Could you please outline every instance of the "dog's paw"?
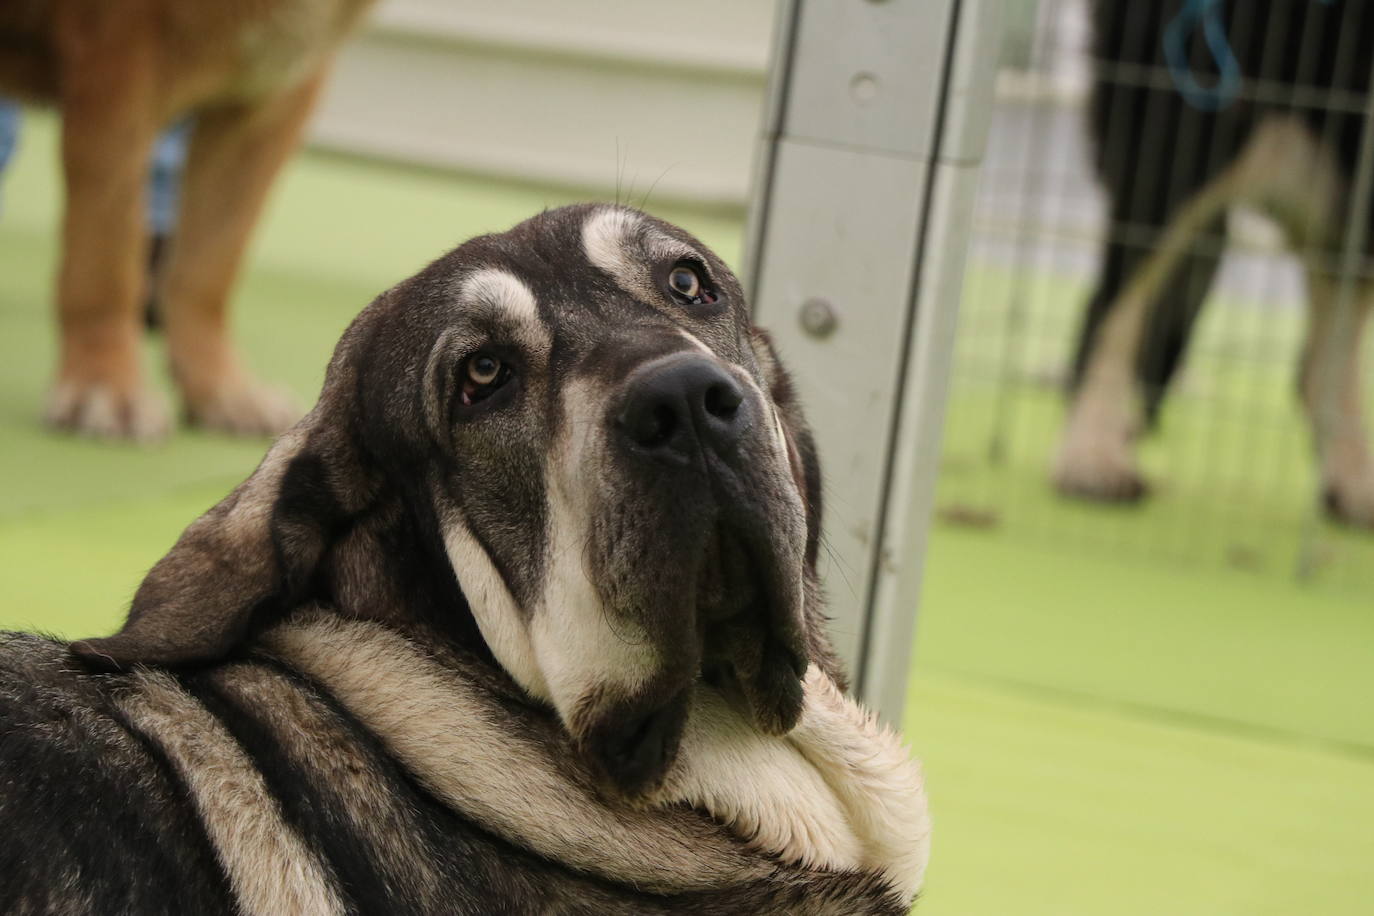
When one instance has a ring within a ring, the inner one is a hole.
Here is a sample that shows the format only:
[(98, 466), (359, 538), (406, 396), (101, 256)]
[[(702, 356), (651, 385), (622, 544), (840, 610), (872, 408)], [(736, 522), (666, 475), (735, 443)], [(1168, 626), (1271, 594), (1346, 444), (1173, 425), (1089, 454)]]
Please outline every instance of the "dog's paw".
[(1053, 483), (1060, 493), (1072, 497), (1104, 502), (1136, 502), (1148, 494), (1148, 484), (1136, 465), (1131, 446), (1134, 427), (1129, 414), (1110, 409), (1110, 405), (1081, 399), (1074, 407), (1052, 470)]
[(1149, 485), (1137, 468), (1129, 449), (1117, 447), (1109, 443), (1086, 443), (1066, 442), (1057, 456), (1052, 474), (1055, 488), (1065, 496), (1103, 502), (1129, 503), (1139, 501), (1148, 494)]
[(251, 436), (274, 436), (288, 430), (304, 413), (295, 398), (283, 390), (264, 384), (245, 374), (236, 375), (197, 390), (183, 392), (187, 420), (191, 425), (236, 435)]
[(1374, 529), (1374, 467), (1365, 473), (1344, 478), (1327, 479), (1323, 495), (1326, 512), (1331, 518), (1340, 522), (1362, 528)]
[(169, 415), (164, 401), (157, 393), (139, 385), (123, 390), (104, 382), (60, 380), (50, 394), (44, 415), (45, 422), (55, 428), (96, 438), (129, 440), (144, 443), (165, 439), (170, 427)]

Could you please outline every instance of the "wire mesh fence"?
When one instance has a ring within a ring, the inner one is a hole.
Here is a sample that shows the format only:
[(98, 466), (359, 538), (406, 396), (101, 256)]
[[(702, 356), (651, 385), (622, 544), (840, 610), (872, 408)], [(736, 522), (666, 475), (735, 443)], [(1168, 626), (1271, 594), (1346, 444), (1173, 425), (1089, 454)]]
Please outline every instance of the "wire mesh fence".
[(1370, 141), (1370, 73), (1374, 63), (1374, 10), (1355, 0), (1162, 0), (1139, 3), (1044, 0), (1017, 4), (1011, 19), (1028, 27), (1008, 42), (975, 215), (939, 496), (940, 519), (946, 524), (992, 527), (1045, 544), (1183, 564), (1231, 567), (1352, 588), (1374, 587), (1374, 464), (1369, 461), (1368, 402), (1374, 394), (1374, 367), (1359, 361), (1359, 340), (1374, 292), (1369, 230), (1374, 154)]

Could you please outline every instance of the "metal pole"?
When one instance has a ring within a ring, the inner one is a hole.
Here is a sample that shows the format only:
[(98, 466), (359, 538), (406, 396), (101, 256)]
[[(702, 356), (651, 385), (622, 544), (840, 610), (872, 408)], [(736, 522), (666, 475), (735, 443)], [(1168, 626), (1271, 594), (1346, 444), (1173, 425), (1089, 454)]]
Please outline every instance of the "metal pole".
[(769, 328), (797, 383), (820, 446), (826, 493), (823, 565), (837, 648), (850, 665), (858, 693), (891, 721), (901, 716), (931, 503), (976, 171), (985, 142), (1002, 4), (996, 0), (786, 0), (781, 4), (764, 137), (758, 160), (745, 263), (757, 322)]

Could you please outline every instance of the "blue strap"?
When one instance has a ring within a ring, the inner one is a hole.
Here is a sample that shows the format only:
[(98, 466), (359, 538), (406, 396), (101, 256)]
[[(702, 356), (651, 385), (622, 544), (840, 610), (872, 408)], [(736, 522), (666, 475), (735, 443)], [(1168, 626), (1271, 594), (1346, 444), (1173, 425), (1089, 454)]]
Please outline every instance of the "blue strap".
[[(1173, 83), (1178, 91), (1191, 106), (1206, 111), (1217, 111), (1225, 108), (1233, 102), (1240, 91), (1242, 80), (1239, 64), (1228, 40), (1224, 20), (1224, 0), (1187, 0), (1179, 12), (1166, 27), (1163, 36), (1163, 49)], [(1205, 42), (1215, 61), (1219, 76), (1212, 86), (1203, 86), (1197, 82), (1190, 64), (1187, 50), (1189, 34), (1201, 24)], [(1332, 5), (1336, 0), (1314, 0), (1325, 5)]]
[(19, 129), (20, 109), (17, 104), (4, 98), (0, 98), (0, 173), (3, 171), (17, 143)]
[(159, 137), (154, 147), (149, 173), (147, 207), (148, 228), (156, 235), (170, 235), (176, 228), (179, 205), (181, 176), (184, 168), (192, 121), (187, 117), (167, 128)]
[[(1163, 36), (1163, 49), (1173, 83), (1178, 91), (1191, 106), (1205, 111), (1218, 111), (1230, 105), (1238, 94), (1242, 81), (1239, 64), (1229, 44), (1223, 18), (1225, 0), (1187, 0), (1180, 11), (1166, 27)], [(1215, 83), (1208, 87), (1198, 84), (1190, 64), (1187, 47), (1190, 34), (1201, 24), (1205, 42), (1215, 61), (1219, 75)]]

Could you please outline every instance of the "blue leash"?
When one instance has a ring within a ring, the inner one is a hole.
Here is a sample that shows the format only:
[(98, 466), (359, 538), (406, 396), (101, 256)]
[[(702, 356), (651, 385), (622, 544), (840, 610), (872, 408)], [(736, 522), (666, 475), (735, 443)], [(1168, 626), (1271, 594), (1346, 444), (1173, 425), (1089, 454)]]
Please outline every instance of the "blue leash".
[[(1187, 0), (1180, 11), (1166, 27), (1163, 36), (1163, 50), (1175, 88), (1191, 106), (1204, 111), (1218, 111), (1230, 105), (1238, 95), (1242, 82), (1239, 64), (1228, 40), (1223, 19), (1224, 0)], [(1217, 66), (1219, 76), (1212, 86), (1203, 86), (1196, 79), (1188, 58), (1187, 44), (1190, 33), (1201, 24), (1205, 42)]]
[[(1224, 0), (1186, 0), (1182, 8), (1166, 27), (1163, 36), (1163, 50), (1174, 86), (1190, 105), (1204, 111), (1219, 111), (1229, 106), (1236, 98), (1243, 82), (1238, 61), (1229, 43), (1224, 22)], [(1188, 58), (1188, 39), (1192, 31), (1201, 26), (1204, 40), (1217, 66), (1218, 78), (1211, 86), (1203, 86), (1196, 79)], [(1315, 0), (1329, 6), (1335, 0)]]

